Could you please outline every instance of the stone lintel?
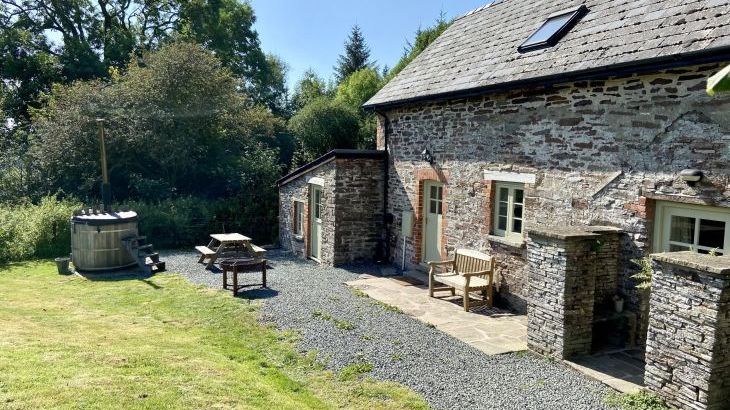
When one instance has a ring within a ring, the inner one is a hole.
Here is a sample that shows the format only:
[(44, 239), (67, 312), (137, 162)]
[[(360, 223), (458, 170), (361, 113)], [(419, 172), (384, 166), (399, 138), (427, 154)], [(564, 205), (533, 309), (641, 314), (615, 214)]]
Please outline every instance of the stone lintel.
[(652, 254), (651, 257), (656, 261), (675, 265), (715, 275), (730, 276), (730, 256), (714, 256), (688, 251), (683, 252), (672, 252)]
[(562, 240), (601, 237), (601, 234), (588, 231), (585, 227), (577, 227), (573, 228), (569, 227), (549, 227), (545, 228), (541, 227), (531, 227), (528, 231), (528, 237), (539, 237)]

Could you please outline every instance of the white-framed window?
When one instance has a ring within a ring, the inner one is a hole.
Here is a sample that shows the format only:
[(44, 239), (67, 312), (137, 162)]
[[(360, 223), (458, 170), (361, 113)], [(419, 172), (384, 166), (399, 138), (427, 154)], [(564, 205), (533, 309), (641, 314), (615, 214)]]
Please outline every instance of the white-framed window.
[(509, 183), (497, 182), (495, 185), (493, 227), (493, 235), (519, 240), (523, 240), (523, 233), (524, 225), (523, 221), (524, 201), (524, 185), (517, 183)]
[(293, 203), (293, 226), (294, 234), (298, 236), (302, 236), (304, 232), (304, 202), (296, 199)]
[(725, 255), (730, 253), (730, 209), (718, 207), (683, 204), (671, 202), (659, 201), (656, 208), (655, 227), (655, 251), (660, 252), (691, 251), (702, 253), (714, 253), (718, 255)]

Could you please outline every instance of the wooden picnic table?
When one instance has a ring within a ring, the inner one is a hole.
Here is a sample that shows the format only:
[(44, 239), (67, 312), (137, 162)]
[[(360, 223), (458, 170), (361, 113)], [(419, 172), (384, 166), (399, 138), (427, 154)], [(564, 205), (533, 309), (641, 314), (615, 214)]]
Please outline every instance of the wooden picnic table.
[(208, 258), (207, 268), (211, 268), (219, 257), (231, 253), (236, 254), (247, 253), (255, 257), (261, 256), (265, 253), (264, 249), (251, 243), (251, 238), (238, 233), (229, 233), (227, 234), (210, 234), (211, 240), (207, 246), (196, 246), (196, 249), (201, 255), (198, 262), (203, 264)]

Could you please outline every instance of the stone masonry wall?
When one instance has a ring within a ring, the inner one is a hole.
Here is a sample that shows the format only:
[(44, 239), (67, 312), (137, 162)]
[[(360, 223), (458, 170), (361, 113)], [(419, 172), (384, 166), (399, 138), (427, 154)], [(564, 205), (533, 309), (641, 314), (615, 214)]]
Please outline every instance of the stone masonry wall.
[[(590, 354), (592, 349), (594, 312), (603, 304), (607, 295), (615, 295), (618, 232), (608, 229), (594, 228), (569, 230), (555, 226), (554, 228), (531, 231), (527, 246), (527, 256), (529, 268), (528, 327), (528, 348), (539, 353), (563, 359)], [(608, 288), (604, 280), (609, 284), (613, 284), (614, 288)]]
[(383, 159), (338, 159), (335, 189), (336, 203), (335, 216), (336, 224), (334, 264), (339, 264), (354, 261), (371, 261), (375, 258), (378, 245), (383, 237), (383, 188), (384, 180)]
[[(646, 356), (645, 383), (648, 388), (661, 396), (671, 405), (683, 409), (730, 410), (730, 257), (714, 257), (683, 252), (679, 253), (655, 255), (656, 263), (653, 277)], [(725, 274), (718, 274), (718, 265), (724, 265)]]
[[(309, 251), (309, 243), (310, 187), (307, 181), (313, 177), (319, 177), (325, 181), (323, 189), (322, 238), (322, 245), (321, 260), (323, 264), (333, 265), (335, 258), (335, 162), (332, 161), (302, 174), (292, 181), (279, 187), (279, 233), (281, 246), (304, 258), (308, 257)], [(295, 200), (301, 200), (305, 203), (304, 216), (304, 234), (300, 236), (294, 235), (293, 222), (293, 208)]]
[[(496, 181), (484, 171), (509, 172), (534, 175), (534, 183), (525, 183), (525, 219), (528, 235), (531, 226), (611, 225), (627, 233), (621, 238), (622, 253), (617, 284), (628, 296), (627, 309), (639, 309), (641, 295), (633, 290), (633, 281), (627, 278), (638, 269), (628, 260), (644, 255), (651, 247), (652, 215), (655, 200), (676, 200), (730, 207), (730, 115), (730, 95), (708, 97), (704, 91), (706, 79), (724, 65), (709, 65), (668, 70), (650, 74), (516, 90), (506, 93), (442, 102), (419, 103), (392, 109), (379, 116), (378, 135), (379, 148), (384, 149), (386, 131), (390, 158), (388, 211), (395, 216), (390, 242), (392, 259), (400, 261), (402, 254), (401, 213), (408, 210), (418, 214), (419, 175), (427, 168), (439, 175), (448, 175), (444, 182), (448, 205), (444, 217), (443, 254), (450, 254), (459, 246), (493, 253), (498, 260), (497, 281), (498, 298), (524, 312), (527, 293), (527, 269), (524, 245), (493, 237), (491, 185)], [(702, 169), (707, 177), (694, 189), (678, 179), (679, 171), (691, 167)], [(405, 253), (411, 265), (419, 263), (420, 238), (407, 238)], [(423, 149), (429, 149), (435, 160), (432, 166), (419, 158)]]

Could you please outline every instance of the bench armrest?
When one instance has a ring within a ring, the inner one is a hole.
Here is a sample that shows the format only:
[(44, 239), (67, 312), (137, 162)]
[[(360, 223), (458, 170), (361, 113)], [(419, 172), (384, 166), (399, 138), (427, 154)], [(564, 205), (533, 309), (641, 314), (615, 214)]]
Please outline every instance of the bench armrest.
[(430, 267), (429, 271), (429, 275), (433, 275), (437, 266), (445, 266), (450, 265), (453, 267), (454, 262), (453, 258), (452, 260), (438, 261), (431, 261), (427, 263)]

